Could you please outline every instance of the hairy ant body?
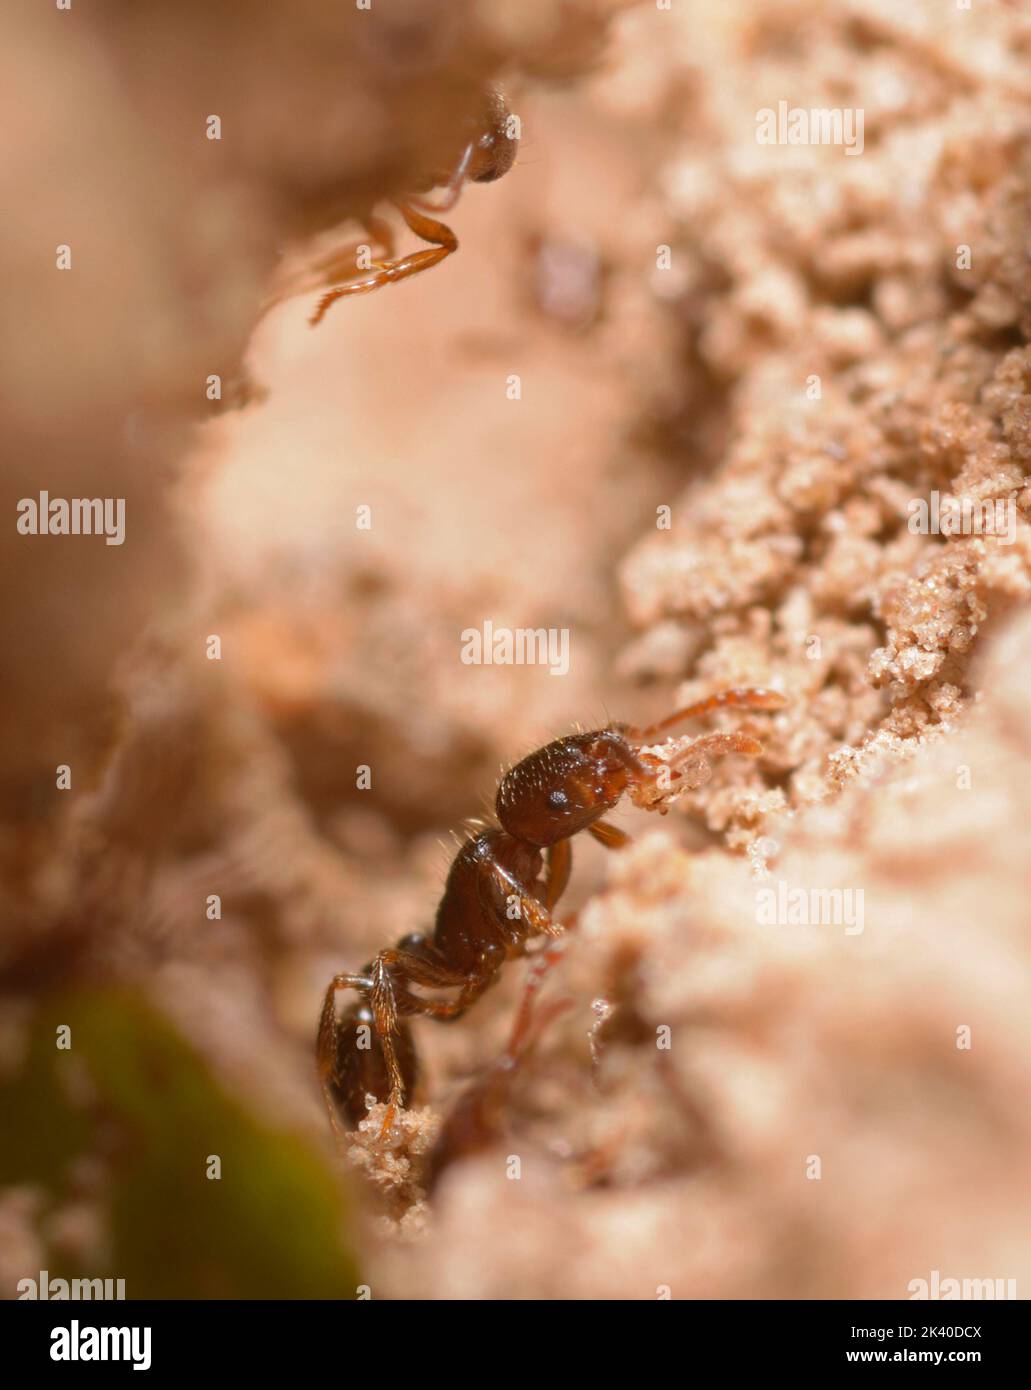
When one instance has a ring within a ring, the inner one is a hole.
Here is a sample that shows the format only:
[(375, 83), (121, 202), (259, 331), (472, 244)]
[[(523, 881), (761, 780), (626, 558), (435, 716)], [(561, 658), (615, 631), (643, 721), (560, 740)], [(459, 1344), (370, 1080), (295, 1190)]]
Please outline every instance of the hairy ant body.
[[(585, 830), (610, 850), (629, 844), (630, 836), (602, 818), (627, 794), (641, 807), (663, 811), (674, 779), (684, 788), (700, 785), (708, 774), (707, 756), (734, 753), (757, 756), (763, 751), (757, 739), (743, 733), (710, 733), (677, 746), (666, 743), (667, 758), (645, 751), (643, 744), (678, 721), (722, 707), (777, 710), (785, 703), (775, 691), (752, 688), (725, 691), (677, 712), (657, 724), (639, 730), (622, 724), (558, 739), (521, 760), (502, 777), (495, 800), (499, 826), (482, 829), (461, 846), (451, 866), (432, 935), (410, 934), (355, 973), (335, 975), (326, 991), (317, 1038), (318, 1070), (333, 1126), (339, 1129), (338, 1112), (354, 1126), (365, 1116), (368, 1095), (387, 1102), (383, 1134), (415, 1084), (417, 1055), (405, 1018), (418, 1014), (444, 1021), (460, 1017), (486, 990), (507, 960), (526, 954), (527, 941), (542, 935), (559, 937), (565, 928), (553, 915), (572, 872), (571, 837)], [(337, 1019), (335, 996), (340, 989), (355, 989), (361, 998)], [(430, 999), (413, 992), (412, 986), (459, 991), (452, 1000)]]
[[(466, 180), (485, 184), (501, 177), (514, 165), (519, 139), (510, 132), (510, 113), (502, 94), (491, 90), (458, 161), (450, 171), (431, 171), (405, 199), (391, 199), (410, 230), (432, 246), (400, 256), (394, 256), (394, 234), (389, 222), (374, 213), (371, 203), (360, 210), (355, 219), (364, 227), (370, 243), (382, 248), (383, 258), (371, 261), (368, 274), (355, 274), (362, 269), (357, 258), (366, 243), (358, 242), (334, 251), (312, 264), (305, 273), (273, 296), (270, 305), (283, 298), (327, 287), (308, 321), (314, 328), (338, 299), (370, 292), (427, 270), (457, 250), (459, 242), (450, 227), (432, 215), (448, 211), (456, 204)], [(436, 204), (420, 196), (442, 186), (446, 191)]]

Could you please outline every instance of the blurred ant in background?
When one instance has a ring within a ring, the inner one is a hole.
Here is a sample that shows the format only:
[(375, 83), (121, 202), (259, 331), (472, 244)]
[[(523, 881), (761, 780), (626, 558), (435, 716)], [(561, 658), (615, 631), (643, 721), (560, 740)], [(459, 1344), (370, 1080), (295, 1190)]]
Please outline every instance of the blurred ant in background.
[[(629, 844), (630, 836), (603, 818), (628, 793), (637, 806), (664, 812), (671, 793), (703, 784), (709, 773), (708, 756), (735, 753), (757, 758), (762, 745), (748, 734), (719, 732), (664, 744), (665, 758), (644, 750), (644, 744), (677, 722), (720, 708), (778, 710), (786, 703), (781, 695), (768, 689), (746, 688), (720, 692), (643, 729), (618, 724), (561, 738), (530, 754), (501, 777), (496, 799), (497, 825), (481, 829), (461, 846), (451, 866), (432, 935), (409, 934), (357, 972), (335, 975), (326, 992), (317, 1037), (317, 1068), (332, 1123), (339, 1133), (339, 1114), (354, 1128), (366, 1114), (368, 1097), (388, 1102), (380, 1136), (387, 1134), (395, 1114), (414, 1089), (417, 1056), (405, 1017), (418, 1014), (445, 1021), (461, 1017), (494, 981), (506, 960), (525, 955), (527, 942), (539, 936), (560, 937), (565, 928), (553, 915), (572, 873), (572, 837), (585, 830), (609, 850)], [(532, 1029), (525, 1005), (507, 1054), (513, 1067), (529, 1045)], [(336, 992), (353, 988), (361, 997), (337, 1019)], [(453, 999), (428, 998), (414, 992), (412, 986), (459, 991)]]
[[(316, 326), (337, 299), (370, 292), (427, 270), (454, 252), (459, 243), (451, 228), (431, 214), (445, 213), (455, 205), (467, 180), (484, 184), (500, 178), (514, 166), (519, 142), (506, 101), (498, 91), (492, 90), (455, 167), (449, 171), (430, 171), (406, 198), (391, 200), (410, 229), (433, 247), (394, 256), (394, 233), (388, 222), (367, 206), (354, 216), (367, 232), (369, 241), (382, 249), (383, 257), (369, 262), (368, 273), (360, 274), (359, 254), (371, 248), (361, 241), (333, 251), (316, 261), (278, 292), (274, 292), (266, 307), (288, 297), (327, 287), (310, 318), (310, 326)], [(444, 193), (437, 203), (420, 196), (443, 185)]]

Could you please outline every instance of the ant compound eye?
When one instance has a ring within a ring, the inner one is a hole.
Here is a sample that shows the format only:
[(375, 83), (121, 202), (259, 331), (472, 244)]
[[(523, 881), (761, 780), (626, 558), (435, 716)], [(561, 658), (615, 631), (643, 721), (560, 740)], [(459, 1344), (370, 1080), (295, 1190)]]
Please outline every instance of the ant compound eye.
[(547, 798), (549, 807), (557, 810), (566, 808), (568, 804), (568, 798), (565, 792), (559, 789), (550, 791)]

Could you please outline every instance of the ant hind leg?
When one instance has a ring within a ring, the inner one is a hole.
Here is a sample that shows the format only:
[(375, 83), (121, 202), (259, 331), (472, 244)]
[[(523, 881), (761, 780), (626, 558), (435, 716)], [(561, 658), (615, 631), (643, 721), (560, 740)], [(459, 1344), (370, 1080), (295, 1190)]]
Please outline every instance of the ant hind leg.
[[(475, 1000), (488, 982), (451, 968), (445, 964), (404, 950), (390, 949), (380, 952), (373, 964), (371, 975), (371, 1003), (376, 1031), (386, 1065), (390, 1088), (386, 1110), (380, 1131), (381, 1139), (388, 1134), (398, 1110), (403, 1108), (406, 1097), (403, 1078), (394, 1043), (401, 1005), (406, 1013), (419, 1013), (442, 1019), (457, 1016)], [(413, 994), (405, 987), (409, 984), (440, 988), (462, 986), (462, 992), (457, 1000), (446, 1002), (427, 1000)]]
[(338, 1054), (339, 1027), (336, 1015), (336, 993), (341, 989), (350, 988), (366, 993), (372, 982), (368, 977), (350, 974), (335, 975), (327, 988), (320, 1017), (316, 1046), (317, 1068), (324, 1099), (334, 1132), (339, 1139), (343, 1135), (331, 1089)]

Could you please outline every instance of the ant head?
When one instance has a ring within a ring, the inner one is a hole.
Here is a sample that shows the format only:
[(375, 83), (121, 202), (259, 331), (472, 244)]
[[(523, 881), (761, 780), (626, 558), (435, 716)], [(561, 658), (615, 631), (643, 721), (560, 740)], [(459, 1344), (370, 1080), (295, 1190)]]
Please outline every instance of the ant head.
[(496, 810), (503, 829), (515, 838), (544, 849), (589, 827), (616, 804), (628, 784), (625, 742), (610, 730), (575, 735), (555, 741), (522, 760), (505, 774), (498, 788)]
[(518, 145), (518, 137), (509, 133), (510, 112), (503, 96), (495, 89), (488, 98), (482, 124), (482, 133), (474, 146), (470, 162), (468, 177), (473, 181), (483, 183), (494, 181), (509, 171), (515, 161)]

